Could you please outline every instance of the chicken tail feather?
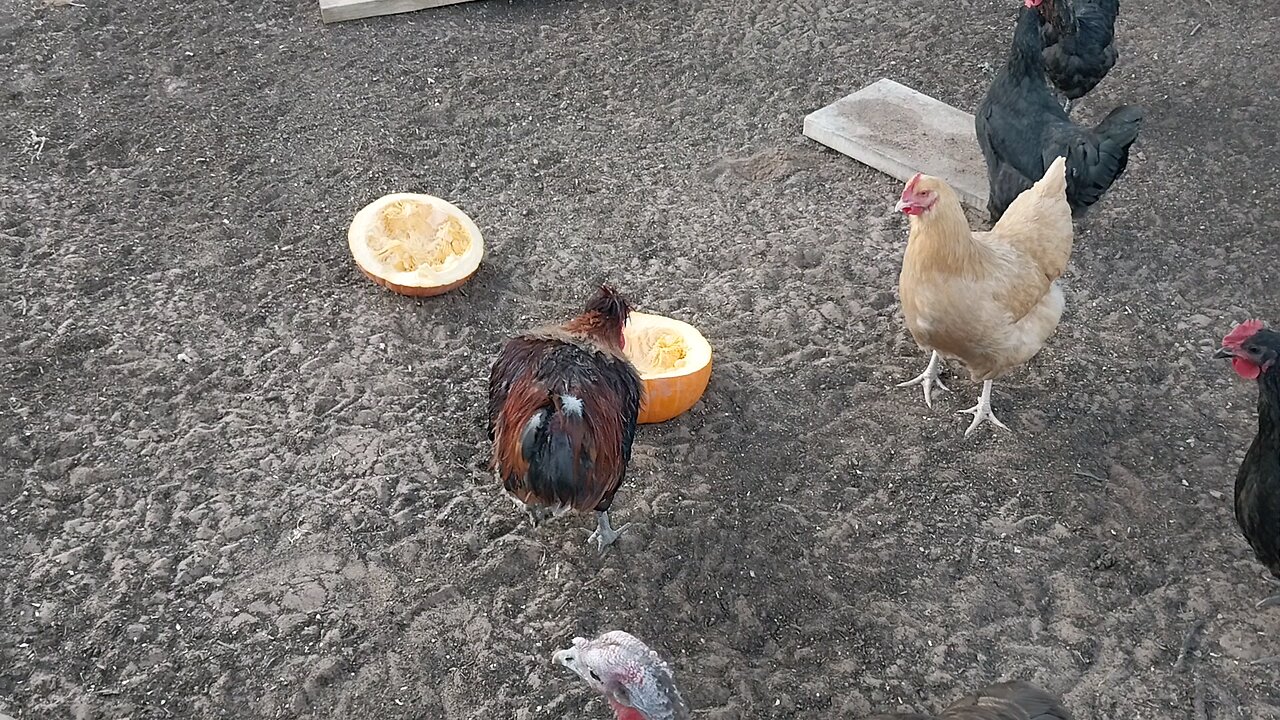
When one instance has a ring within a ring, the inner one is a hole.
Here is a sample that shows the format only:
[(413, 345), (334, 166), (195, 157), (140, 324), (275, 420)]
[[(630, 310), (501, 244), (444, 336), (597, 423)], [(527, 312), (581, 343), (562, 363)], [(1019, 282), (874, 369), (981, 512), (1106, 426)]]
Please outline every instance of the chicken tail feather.
[(1130, 148), (1137, 138), (1144, 115), (1142, 108), (1134, 105), (1124, 105), (1116, 108), (1096, 126), (1095, 132), (1099, 138), (1099, 164), (1095, 174), (1099, 178), (1105, 178), (1107, 187), (1126, 169)]
[(590, 447), (591, 435), (583, 413), (584, 402), (573, 394), (551, 395), (551, 406), (542, 410), (531, 419), (522, 439), (522, 452), (528, 464), (530, 486), (535, 494), (562, 506), (580, 506), (591, 492), (590, 474), (592, 469)]
[(1104, 148), (1109, 144), (1118, 147), (1123, 147), (1127, 153), (1128, 146), (1136, 140), (1144, 115), (1144, 111), (1140, 106), (1132, 105), (1123, 105), (1114, 109), (1096, 126), (1095, 131), (1100, 137)]
[(1043, 177), (1032, 186), (1017, 196), (993, 228), (998, 231), (1011, 231), (1021, 235), (1023, 228), (1035, 235), (1034, 226), (1046, 222), (1040, 217), (1047, 212), (1052, 213), (1055, 227), (1061, 227), (1065, 221), (1066, 228), (1070, 228), (1070, 212), (1067, 199), (1067, 173), (1065, 156), (1058, 156), (1049, 166)]
[(1049, 198), (1060, 196), (1065, 197), (1067, 184), (1066, 165), (1066, 156), (1058, 156), (1049, 166), (1041, 180), (1035, 183), (1034, 188), (1042, 197)]
[(1067, 172), (1065, 156), (1058, 156), (1050, 164), (1043, 177), (1014, 200), (993, 227), (993, 232), (1028, 255), (1051, 282), (1060, 276), (1068, 262), (1073, 243), (1073, 229), (1071, 209), (1067, 197)]
[(1073, 202), (1077, 216), (1099, 200), (1126, 168), (1131, 147), (1138, 135), (1144, 114), (1141, 107), (1133, 105), (1124, 105), (1114, 109), (1093, 129), (1097, 143), (1092, 152), (1082, 156), (1073, 170), (1072, 187)]

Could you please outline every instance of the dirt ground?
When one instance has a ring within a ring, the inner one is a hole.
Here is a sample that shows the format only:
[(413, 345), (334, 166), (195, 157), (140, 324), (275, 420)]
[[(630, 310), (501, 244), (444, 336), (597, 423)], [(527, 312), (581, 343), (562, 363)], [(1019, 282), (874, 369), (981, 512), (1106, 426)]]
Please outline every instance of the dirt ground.
[[(996, 384), (996, 412), (1013, 430), (961, 436), (978, 387), (956, 366), (934, 410), (898, 383), (924, 367), (899, 315), (895, 282), (907, 231), (892, 206), (901, 184), (800, 136), (803, 114), (884, 76), (971, 110), (1004, 54), (1017, 3), (1004, 0), (821, 2), (817, 0), (483, 1), (324, 28), (314, 2), (7, 1), (0, 8), (0, 273), (0, 712), (30, 718), (604, 718), (609, 710), (549, 657), (575, 635), (626, 628), (669, 656), (697, 718), (854, 718), (873, 711), (936, 710), (984, 682), (1018, 676), (1060, 692), (1079, 718), (1280, 718), (1279, 663), (1254, 663), (1280, 654), (1280, 610), (1253, 609), (1271, 589), (1233, 523), (1230, 484), (1255, 425), (1255, 391), (1209, 353), (1234, 322), (1256, 315), (1277, 323), (1279, 20), (1273, 2), (1124, 0), (1120, 64), (1078, 112), (1096, 120), (1118, 102), (1141, 102), (1149, 114), (1128, 173), (1079, 229), (1061, 328), (1031, 365)], [(718, 353), (710, 390), (691, 414), (639, 432), (631, 475), (614, 508), (633, 529), (603, 558), (585, 545), (590, 518), (568, 517), (532, 531), (487, 475), (483, 407), (488, 361), (511, 332), (570, 314), (596, 279), (612, 279), (643, 308), (698, 324)], [(344, 229), (361, 204), (401, 189), (431, 192), (458, 202), (484, 230), (490, 251), (479, 275), (459, 293), (417, 302), (378, 289), (353, 268)]]

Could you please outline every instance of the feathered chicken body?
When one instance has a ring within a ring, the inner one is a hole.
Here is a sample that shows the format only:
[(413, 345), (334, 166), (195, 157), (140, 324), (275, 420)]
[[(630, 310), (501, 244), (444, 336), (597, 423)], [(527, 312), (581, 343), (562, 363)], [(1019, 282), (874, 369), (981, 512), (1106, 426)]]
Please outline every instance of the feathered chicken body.
[[(1259, 388), (1258, 413), (1258, 430), (1237, 473), (1234, 490), (1235, 513), (1238, 524), (1259, 561), (1263, 563), (1280, 585), (1280, 333), (1265, 328), (1261, 322), (1254, 320), (1240, 324), (1225, 337), (1216, 357), (1231, 358), (1234, 370), (1243, 378), (1257, 381)], [(1259, 607), (1280, 605), (1280, 594), (1260, 602)]]
[(623, 331), (630, 309), (628, 302), (609, 287), (602, 287), (588, 302), (583, 313), (562, 326), (542, 328), (509, 340), (492, 366), (489, 389), (489, 435), (493, 443), (493, 466), (507, 493), (528, 507), (536, 522), (547, 508), (558, 514), (570, 509), (597, 512), (598, 527), (593, 536), (604, 549), (626, 528), (612, 529), (607, 513), (629, 463), (643, 387), (637, 371), (623, 353), (625, 342)]
[(1047, 77), (1053, 86), (1068, 99), (1064, 110), (1069, 113), (1072, 101), (1079, 99), (1095, 88), (1115, 65), (1118, 55), (1114, 42), (1114, 26), (1119, 10), (1119, 0), (1041, 0), (1038, 7), (1044, 21), (1041, 27), (1042, 54)]
[(1012, 201), (1042, 175), (1055, 157), (1067, 157), (1067, 198), (1074, 214), (1079, 215), (1097, 202), (1126, 168), (1131, 145), (1136, 139), (1143, 115), (1141, 107), (1130, 105), (1118, 106), (1092, 130), (1072, 123), (1047, 86), (1040, 36), (1041, 16), (1037, 9), (1025, 6), (1020, 12), (1008, 61), (997, 75), (975, 114), (975, 131), (988, 168), (989, 188), (988, 210), (993, 222), (1000, 219)]
[(1065, 303), (1056, 281), (1066, 267), (1073, 245), (1072, 219), (1065, 195), (1065, 159), (1055, 159), (1038, 182), (1019, 196), (989, 232), (971, 232), (955, 191), (941, 179), (918, 174), (909, 181), (896, 208), (910, 215), (910, 232), (899, 281), (899, 292), (908, 329), (921, 348), (933, 351), (924, 374), (902, 385), (924, 384), (926, 402), (931, 405), (931, 388), (937, 381), (939, 356), (961, 359), (969, 369), (973, 379), (985, 382), (980, 402), (969, 410), (975, 417), (965, 434), (969, 435), (985, 419), (1004, 427), (991, 413), (989, 398), (992, 381), (1035, 356), (1058, 325)]
[(1023, 681), (1011, 681), (991, 685), (981, 691), (965, 697), (951, 704), (935, 718), (917, 714), (876, 715), (865, 720), (1071, 720), (1072, 716), (1059, 699), (1041, 688)]

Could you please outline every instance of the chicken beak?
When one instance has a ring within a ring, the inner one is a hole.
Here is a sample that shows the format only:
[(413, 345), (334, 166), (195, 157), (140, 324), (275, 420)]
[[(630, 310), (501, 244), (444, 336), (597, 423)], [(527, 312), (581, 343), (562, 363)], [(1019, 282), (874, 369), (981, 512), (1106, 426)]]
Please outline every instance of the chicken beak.
[(902, 212), (907, 209), (911, 207), (910, 203), (903, 199), (899, 199), (895, 206), (895, 212)]
[(1235, 353), (1226, 347), (1222, 347), (1215, 352), (1213, 356), (1216, 359), (1226, 359), (1235, 357)]
[(567, 649), (563, 650), (559, 650), (554, 653), (552, 658), (554, 663), (567, 667), (571, 667), (571, 664), (576, 653), (574, 649)]

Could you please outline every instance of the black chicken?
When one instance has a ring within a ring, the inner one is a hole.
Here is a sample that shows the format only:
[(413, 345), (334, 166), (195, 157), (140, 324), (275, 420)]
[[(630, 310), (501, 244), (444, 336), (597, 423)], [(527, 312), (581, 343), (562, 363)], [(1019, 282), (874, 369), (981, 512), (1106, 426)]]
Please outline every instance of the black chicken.
[(1100, 198), (1126, 168), (1130, 148), (1137, 136), (1143, 115), (1140, 106), (1120, 105), (1092, 130), (1072, 123), (1047, 86), (1040, 36), (1042, 19), (1034, 4), (1041, 0), (1024, 0), (1007, 64), (1000, 70), (975, 115), (975, 130), (988, 168), (989, 190), (988, 209), (993, 222), (999, 219), (1012, 201), (1042, 176), (1055, 157), (1067, 156), (1067, 198), (1077, 217)]
[(1067, 98), (1063, 111), (1070, 113), (1072, 103), (1095, 88), (1116, 63), (1118, 56), (1114, 43), (1114, 26), (1119, 10), (1119, 0), (1039, 0), (1039, 10), (1046, 22), (1040, 28), (1046, 74), (1053, 86)]
[(1058, 698), (1031, 684), (1023, 681), (1011, 681), (992, 685), (977, 693), (964, 697), (950, 705), (935, 718), (917, 714), (885, 714), (873, 716), (865, 720), (1071, 720), (1071, 715)]
[[(1250, 320), (1237, 326), (1223, 339), (1222, 346), (1214, 357), (1231, 359), (1234, 370), (1243, 378), (1257, 381), (1259, 386), (1258, 431), (1238, 472), (1235, 483), (1235, 510), (1237, 522), (1259, 561), (1263, 563), (1274, 577), (1268, 579), (1280, 586), (1280, 333), (1265, 328), (1260, 321)], [(1280, 605), (1280, 594), (1261, 601), (1257, 607)]]

